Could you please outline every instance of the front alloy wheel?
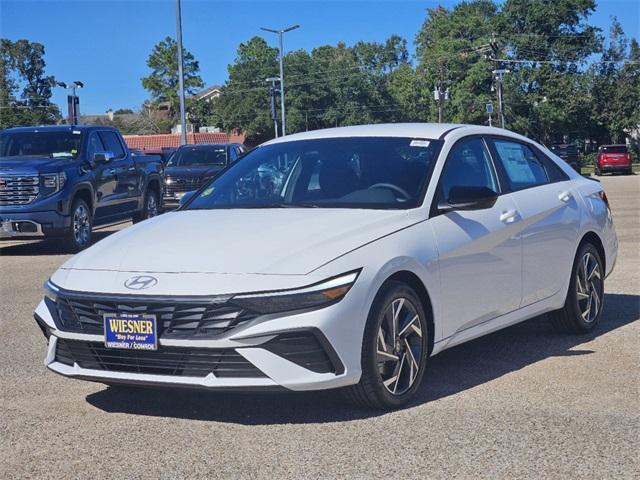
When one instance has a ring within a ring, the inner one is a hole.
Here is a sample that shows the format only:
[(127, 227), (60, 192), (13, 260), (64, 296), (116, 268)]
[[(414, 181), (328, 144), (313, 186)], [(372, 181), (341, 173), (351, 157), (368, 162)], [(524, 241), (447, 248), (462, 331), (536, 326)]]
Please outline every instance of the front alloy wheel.
[(71, 212), (71, 224), (64, 240), (65, 249), (72, 252), (76, 252), (85, 249), (90, 245), (92, 236), (92, 214), (90, 208), (84, 200), (80, 199), (75, 199), (72, 205)]
[(420, 364), (418, 360), (422, 357), (422, 330), (420, 324), (420, 319), (415, 307), (408, 298), (399, 298), (392, 301), (387, 307), (383, 321), (378, 329), (377, 344), (377, 356), (378, 370), (383, 384), (389, 393), (393, 395), (401, 395), (407, 392), (414, 384), (420, 370)]
[(362, 374), (359, 384), (345, 389), (345, 393), (351, 401), (365, 407), (379, 409), (395, 408), (407, 403), (415, 394), (421, 383), (426, 365), (428, 350), (427, 319), (423, 305), (413, 288), (403, 282), (391, 281), (384, 285), (373, 303), (365, 329), (362, 350)]

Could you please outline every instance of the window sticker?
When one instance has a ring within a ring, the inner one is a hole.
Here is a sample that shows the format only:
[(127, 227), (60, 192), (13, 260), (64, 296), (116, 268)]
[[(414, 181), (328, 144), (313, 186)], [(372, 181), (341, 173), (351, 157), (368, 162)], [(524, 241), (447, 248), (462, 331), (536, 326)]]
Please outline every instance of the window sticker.
[(430, 143), (430, 141), (426, 140), (421, 140), (415, 139), (411, 141), (410, 146), (411, 147), (420, 147), (425, 148), (429, 147)]

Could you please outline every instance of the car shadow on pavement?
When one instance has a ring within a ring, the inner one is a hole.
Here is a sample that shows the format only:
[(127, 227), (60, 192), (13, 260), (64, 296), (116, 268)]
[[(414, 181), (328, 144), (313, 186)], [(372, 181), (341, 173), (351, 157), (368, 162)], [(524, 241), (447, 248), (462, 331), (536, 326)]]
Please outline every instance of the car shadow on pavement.
[[(430, 359), (424, 382), (416, 398), (407, 408), (444, 398), (483, 384), (547, 358), (562, 356), (589, 355), (593, 350), (575, 348), (596, 338), (640, 319), (640, 295), (606, 294), (603, 320), (594, 331), (585, 335), (572, 335), (556, 332), (546, 316), (538, 317), (448, 350)], [(333, 423), (374, 417), (385, 413), (355, 407), (344, 401), (340, 392), (335, 390), (318, 392), (268, 394), (264, 393), (216, 393), (203, 391), (150, 389), (123, 387), (109, 387), (87, 396), (87, 402), (108, 413), (121, 413), (254, 425), (298, 423)]]
[[(67, 255), (70, 253), (65, 250), (61, 240), (53, 238), (52, 239), (32, 240), (25, 240), (17, 243), (13, 240), (4, 240), (0, 241), (0, 256), (29, 256), (52, 255)], [(112, 234), (116, 230), (106, 230), (102, 231), (94, 231), (92, 235), (92, 244)]]

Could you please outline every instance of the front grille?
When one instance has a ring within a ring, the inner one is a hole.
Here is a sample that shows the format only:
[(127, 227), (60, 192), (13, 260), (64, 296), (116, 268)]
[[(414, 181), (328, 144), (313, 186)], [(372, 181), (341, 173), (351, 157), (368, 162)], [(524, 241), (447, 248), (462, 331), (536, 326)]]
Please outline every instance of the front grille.
[(193, 177), (195, 178), (177, 179), (173, 179), (171, 183), (166, 183), (164, 187), (165, 196), (174, 197), (176, 193), (180, 193), (192, 191), (199, 189), (204, 183), (201, 178)]
[(176, 376), (205, 377), (212, 372), (216, 377), (239, 378), (259, 378), (267, 376), (233, 349), (204, 349), (160, 346), (157, 351), (108, 349), (102, 343), (81, 341), (57, 338), (55, 361), (71, 366), (76, 363), (82, 368), (98, 370)]
[(0, 206), (17, 205), (23, 205), (31, 203), (37, 196), (39, 192), (39, 177), (36, 175), (29, 175), (25, 176), (0, 176)]
[(87, 299), (59, 296), (54, 309), (57, 313), (56, 321), (61, 330), (93, 334), (104, 334), (104, 314), (148, 314), (156, 316), (160, 338), (183, 338), (214, 337), (236, 328), (255, 318), (256, 314), (228, 302), (219, 303), (200, 301), (183, 301), (153, 300), (143, 301)]

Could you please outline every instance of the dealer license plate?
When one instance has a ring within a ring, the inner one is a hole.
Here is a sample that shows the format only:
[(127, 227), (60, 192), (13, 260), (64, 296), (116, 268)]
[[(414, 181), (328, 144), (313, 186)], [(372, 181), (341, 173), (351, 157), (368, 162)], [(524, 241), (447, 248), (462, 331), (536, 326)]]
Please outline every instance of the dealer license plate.
[(104, 314), (105, 344), (107, 348), (122, 349), (147, 350), (157, 350), (157, 324), (155, 315), (141, 314)]

